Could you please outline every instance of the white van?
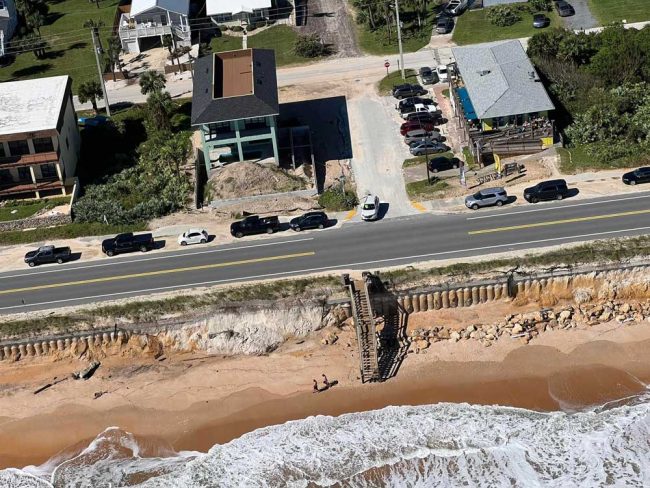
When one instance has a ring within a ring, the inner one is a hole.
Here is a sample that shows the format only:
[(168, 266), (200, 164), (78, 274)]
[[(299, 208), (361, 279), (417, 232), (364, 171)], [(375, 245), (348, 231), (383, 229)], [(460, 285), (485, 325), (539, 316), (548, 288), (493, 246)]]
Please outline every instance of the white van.
[(455, 16), (459, 15), (467, 8), (469, 4), (469, 0), (451, 0), (446, 4), (445, 10), (450, 14)]

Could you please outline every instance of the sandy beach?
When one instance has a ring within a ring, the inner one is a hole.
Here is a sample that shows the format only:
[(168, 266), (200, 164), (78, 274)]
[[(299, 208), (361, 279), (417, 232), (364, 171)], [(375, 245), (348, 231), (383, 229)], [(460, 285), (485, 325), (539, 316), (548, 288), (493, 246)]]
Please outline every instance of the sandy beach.
[[(229, 441), (255, 429), (313, 415), (334, 415), (375, 409), (390, 405), (417, 405), (441, 402), (461, 402), (516, 406), (536, 410), (578, 409), (634, 395), (644, 390), (650, 379), (650, 328), (647, 323), (622, 325), (614, 322), (583, 329), (552, 330), (527, 346), (516, 340), (503, 340), (488, 348), (472, 341), (436, 343), (420, 354), (408, 354), (396, 377), (380, 384), (360, 384), (352, 331), (333, 345), (322, 345), (317, 335), (306, 340), (291, 340), (268, 356), (215, 357), (197, 354), (165, 355), (163, 362), (152, 357), (106, 357), (96, 374), (88, 381), (69, 380), (70, 373), (84, 366), (83, 361), (46, 359), (0, 364), (0, 468), (40, 464), (58, 454), (65, 456), (78, 451), (109, 426), (117, 426), (136, 435), (144, 448), (143, 456), (168, 454), (180, 450), (206, 451), (215, 444)], [(338, 385), (315, 395), (311, 390), (314, 377), (320, 381), (322, 372)], [(38, 387), (67, 378), (35, 396)]]

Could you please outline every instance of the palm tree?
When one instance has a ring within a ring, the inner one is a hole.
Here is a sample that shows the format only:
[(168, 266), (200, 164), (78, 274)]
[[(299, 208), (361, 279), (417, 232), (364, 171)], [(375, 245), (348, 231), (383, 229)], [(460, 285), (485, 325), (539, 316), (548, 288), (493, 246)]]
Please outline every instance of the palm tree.
[(26, 51), (32, 51), (37, 59), (39, 59), (45, 54), (45, 50), (48, 46), (48, 44), (38, 33), (32, 32), (23, 37), (20, 41), (20, 46), (21, 50)]
[(45, 21), (45, 17), (42, 13), (38, 11), (34, 11), (27, 15), (25, 19), (26, 24), (28, 28), (32, 31), (36, 31), (40, 36), (40, 27), (44, 25)]
[(98, 46), (100, 52), (103, 52), (103, 47), (101, 42), (101, 38), (99, 34), (99, 29), (105, 25), (103, 21), (101, 20), (88, 19), (82, 23), (83, 28), (88, 28), (92, 29), (97, 38)]
[(80, 84), (78, 90), (78, 98), (81, 103), (85, 103), (89, 101), (92, 105), (95, 114), (98, 114), (97, 99), (103, 99), (103, 93), (102, 88), (99, 82), (94, 80), (90, 80)]
[(117, 37), (112, 37), (109, 41), (106, 53), (106, 56), (109, 62), (111, 69), (112, 73), (113, 81), (116, 81), (115, 72), (120, 66), (120, 62), (119, 57), (122, 50), (121, 40)]
[(166, 84), (166, 80), (165, 76), (161, 73), (153, 70), (149, 70), (140, 75), (139, 84), (141, 88), (141, 93), (145, 95), (148, 94), (159, 93), (165, 88)]
[(169, 92), (160, 90), (150, 92), (146, 104), (146, 109), (147, 117), (152, 128), (156, 131), (171, 131), (171, 126), (170, 117), (173, 109), (173, 105), (170, 93)]

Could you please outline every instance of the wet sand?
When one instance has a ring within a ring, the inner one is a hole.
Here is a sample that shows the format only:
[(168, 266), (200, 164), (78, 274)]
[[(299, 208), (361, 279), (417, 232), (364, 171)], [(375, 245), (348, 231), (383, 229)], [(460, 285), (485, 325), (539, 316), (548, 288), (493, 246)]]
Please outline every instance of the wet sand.
[[(397, 376), (383, 383), (362, 385), (357, 379), (356, 359), (348, 349), (311, 343), (301, 350), (283, 350), (266, 357), (194, 359), (193, 367), (187, 367), (187, 358), (173, 360), (163, 369), (158, 365), (126, 374), (120, 365), (126, 361), (133, 363), (135, 359), (109, 358), (103, 363), (104, 373), (84, 383), (66, 381), (46, 394), (33, 395), (33, 391), (44, 379), (69, 366), (63, 362), (0, 367), (0, 468), (40, 464), (63, 450), (69, 453), (84, 447), (107, 427), (117, 426), (148, 440), (148, 455), (163, 455), (170, 450), (206, 451), (216, 443), (223, 443), (258, 428), (312, 415), (337, 415), (380, 408), (390, 405), (416, 405), (440, 402), (459, 402), (506, 405), (543, 411), (579, 409), (638, 394), (650, 380), (650, 327), (646, 324), (611, 327), (605, 324), (583, 331), (554, 331), (540, 337), (536, 344), (525, 346), (514, 340), (503, 341), (488, 349), (468, 341), (455, 344), (447, 342), (436, 343), (424, 354), (408, 355)], [(327, 371), (330, 379), (340, 381), (335, 387), (317, 394), (311, 393), (311, 379), (320, 377), (320, 371)], [(123, 385), (93, 401), (91, 393), (114, 384), (123, 380)]]

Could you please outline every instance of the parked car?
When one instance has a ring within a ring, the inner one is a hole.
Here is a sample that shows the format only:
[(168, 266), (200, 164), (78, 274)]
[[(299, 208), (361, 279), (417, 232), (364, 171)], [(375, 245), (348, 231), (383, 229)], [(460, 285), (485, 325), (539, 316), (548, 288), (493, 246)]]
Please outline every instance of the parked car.
[(361, 216), (362, 220), (375, 220), (378, 218), (379, 208), (380, 204), (378, 196), (370, 194), (368, 194), (363, 200), (361, 204)]
[(468, 6), (470, 0), (450, 0), (447, 4), (445, 8), (445, 12), (455, 16), (460, 15)]
[(421, 113), (428, 115), (435, 115), (442, 116), (442, 112), (434, 105), (414, 104), (410, 110), (408, 109), (402, 112), (402, 117), (407, 119), (415, 114)]
[(419, 71), (420, 76), (422, 80), (423, 84), (434, 84), (438, 82), (438, 77), (436, 73), (429, 67), (421, 67)]
[(62, 264), (65, 262), (70, 260), (71, 255), (71, 251), (70, 247), (60, 247), (58, 248), (52, 245), (40, 246), (37, 250), (27, 252), (24, 257), (24, 261), (31, 267), (33, 267), (41, 264), (54, 263)]
[(440, 141), (442, 137), (439, 131), (433, 130), (428, 131), (423, 129), (417, 129), (407, 132), (405, 135), (404, 142), (409, 145), (422, 141), (426, 141), (431, 140)]
[(436, 157), (429, 161), (428, 164), (429, 170), (434, 173), (441, 171), (458, 168), (458, 163), (456, 159), (451, 159), (444, 157)]
[(231, 236), (232, 235), (237, 238), (240, 238), (247, 235), (252, 235), (264, 233), (272, 234), (280, 229), (279, 217), (275, 216), (262, 218), (255, 215), (254, 216), (250, 216), (240, 221), (233, 222), (230, 227)]
[(436, 23), (436, 33), (441, 34), (446, 34), (452, 32), (454, 25), (454, 21), (452, 16), (446, 15), (442, 15), (437, 18)]
[(204, 229), (190, 229), (178, 236), (178, 243), (183, 246), (194, 244), (203, 244), (207, 243), (209, 239), (208, 232)]
[(508, 198), (506, 190), (501, 187), (496, 187), (492, 188), (488, 188), (480, 190), (472, 195), (465, 197), (465, 204), (469, 209), (477, 210), (482, 207), (491, 206), (495, 205), (500, 206), (507, 202)]
[(405, 137), (409, 132), (421, 129), (425, 131), (430, 132), (434, 130), (434, 124), (430, 122), (422, 122), (414, 120), (412, 121), (408, 121), (404, 123), (400, 126), (400, 134)]
[(440, 153), (446, 151), (450, 148), (438, 141), (421, 141), (410, 145), (410, 153), (415, 156), (417, 156)]
[(414, 84), (401, 84), (393, 87), (392, 94), (395, 98), (400, 99), (416, 96), (425, 95), (429, 92), (420, 85)]
[(122, 233), (113, 238), (107, 239), (102, 242), (102, 251), (108, 256), (113, 256), (118, 254), (136, 251), (146, 252), (154, 248), (154, 240), (151, 233), (136, 235), (132, 233)]
[(94, 115), (96, 116), (89, 117), (83, 116), (78, 118), (78, 125), (83, 126), (99, 126), (108, 123), (110, 119), (108, 117), (101, 115)]
[(438, 65), (436, 69), (438, 75), (441, 82), (447, 82), (448, 80), (448, 69), (446, 65)]
[(533, 27), (536, 28), (544, 28), (550, 25), (550, 18), (545, 15), (546, 14), (539, 13), (538, 14), (534, 14), (533, 19)]
[(555, 2), (555, 8), (558, 13), (559, 17), (566, 17), (575, 15), (575, 11), (572, 5), (567, 2), (563, 0), (559, 0)]
[(427, 107), (427, 111), (433, 111), (437, 110), (437, 104), (433, 103), (425, 103), (427, 104), (417, 102), (415, 103), (409, 103), (405, 104), (398, 108), (399, 113), (403, 117), (407, 116), (408, 114), (416, 111), (416, 105), (421, 105)]
[(426, 98), (417, 96), (415, 97), (410, 97), (399, 100), (396, 106), (396, 110), (400, 111), (404, 111), (408, 106), (412, 106), (416, 104), (433, 105), (437, 105), (436, 101), (430, 98)]
[(555, 200), (553, 199), (562, 200), (568, 193), (566, 181), (562, 179), (550, 180), (541, 182), (534, 186), (524, 190), (524, 199), (531, 203), (537, 203), (543, 200)]
[(324, 229), (329, 223), (329, 219), (325, 212), (309, 212), (295, 218), (290, 221), (290, 227), (295, 231), (299, 231), (307, 229)]
[(646, 183), (650, 182), (650, 167), (641, 167), (631, 172), (625, 173), (622, 177), (623, 183), (630, 185), (635, 185), (639, 183)]
[(438, 111), (433, 112), (414, 112), (406, 116), (406, 122), (415, 121), (422, 123), (430, 123), (434, 125), (441, 125), (443, 122), (442, 112)]

